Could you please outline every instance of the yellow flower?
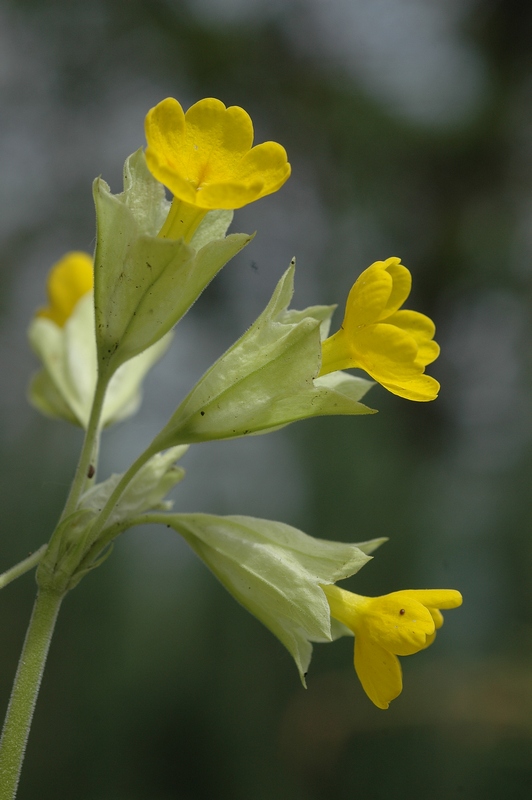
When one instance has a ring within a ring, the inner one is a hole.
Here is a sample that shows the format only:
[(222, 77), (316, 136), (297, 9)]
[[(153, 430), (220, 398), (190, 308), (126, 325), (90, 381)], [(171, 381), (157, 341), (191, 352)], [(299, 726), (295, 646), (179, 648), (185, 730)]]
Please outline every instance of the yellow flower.
[(48, 307), (37, 310), (36, 316), (48, 318), (59, 326), (63, 327), (80, 299), (93, 288), (93, 259), (88, 253), (77, 251), (71, 251), (66, 254), (51, 268), (47, 282)]
[(354, 663), (356, 672), (368, 697), (380, 708), (385, 709), (402, 692), (402, 678), (401, 667), (397, 656), (411, 655), (427, 647), (434, 641), (435, 633), (443, 624), (443, 617), (440, 610), (458, 607), (462, 602), (461, 594), (455, 590), (434, 589), (430, 590), (405, 590), (378, 597), (364, 597), (332, 586), (321, 586), (327, 597), (332, 616), (350, 629), (355, 635)]
[(361, 368), (391, 392), (407, 399), (418, 401), (427, 401), (435, 399), (440, 388), (436, 380), (424, 374), (425, 367), (439, 356), (439, 347), (433, 340), (435, 326), (430, 318), (416, 311), (399, 310), (410, 293), (412, 280), (409, 270), (401, 264), (399, 258), (390, 258), (385, 261), (377, 261), (363, 272), (352, 287), (348, 297), (344, 319), (340, 330), (322, 343), (322, 365), (320, 375), (349, 368)]
[(285, 148), (274, 142), (268, 142), (252, 147), (254, 133), (251, 119), (243, 109), (237, 106), (226, 107), (221, 101), (213, 98), (204, 99), (191, 106), (185, 114), (176, 99), (167, 98), (150, 110), (146, 118), (145, 129), (147, 144), (146, 161), (154, 177), (170, 189), (174, 196), (173, 208), (160, 236), (184, 235), (189, 238), (207, 211), (214, 209), (236, 209), (278, 190), (290, 176), (290, 169)]

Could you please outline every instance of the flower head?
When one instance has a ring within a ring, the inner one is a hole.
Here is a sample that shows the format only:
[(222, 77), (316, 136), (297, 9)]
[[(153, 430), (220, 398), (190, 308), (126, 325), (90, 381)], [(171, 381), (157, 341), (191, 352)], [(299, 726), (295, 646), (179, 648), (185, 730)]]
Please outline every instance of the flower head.
[(416, 653), (433, 643), (436, 630), (443, 625), (443, 617), (440, 610), (458, 607), (462, 602), (461, 594), (455, 590), (404, 590), (378, 597), (363, 597), (333, 586), (323, 586), (331, 611), (331, 615), (355, 634), (354, 664), (357, 674), (368, 697), (380, 708), (384, 709), (402, 692), (402, 672), (397, 656), (404, 656)]
[(435, 379), (424, 374), (425, 367), (439, 356), (439, 347), (433, 340), (435, 326), (431, 319), (419, 312), (401, 309), (411, 290), (411, 275), (408, 269), (401, 264), (399, 258), (390, 258), (385, 261), (375, 262), (360, 275), (349, 293), (344, 319), (340, 330), (322, 343), (322, 360), (321, 375), (348, 368), (361, 368), (392, 393), (411, 400), (426, 401), (435, 399), (439, 390), (439, 384)]
[(72, 314), (79, 300), (93, 288), (93, 259), (88, 253), (77, 251), (67, 252), (51, 269), (47, 281), (48, 306), (37, 311), (37, 316), (44, 317), (51, 320), (59, 326), (63, 327)]
[[(31, 345), (42, 362), (42, 369), (33, 376), (29, 390), (29, 401), (44, 414), (71, 422), (87, 428), (98, 375), (93, 287), (93, 260), (89, 254), (82, 252), (69, 252), (52, 267), (47, 282), (49, 305), (37, 311), (30, 324), (28, 333)], [(101, 418), (101, 425), (109, 425), (134, 413), (140, 405), (142, 380), (153, 363), (162, 356), (170, 342), (170, 333), (118, 369), (109, 382)]]
[(275, 142), (268, 142), (252, 147), (254, 133), (251, 119), (243, 109), (237, 106), (226, 107), (221, 101), (208, 97), (196, 103), (185, 113), (177, 100), (168, 97), (150, 110), (146, 118), (145, 129), (147, 142), (146, 157), (148, 166), (155, 178), (168, 187), (175, 197), (200, 209), (236, 209), (278, 190), (290, 176), (290, 167), (285, 149)]

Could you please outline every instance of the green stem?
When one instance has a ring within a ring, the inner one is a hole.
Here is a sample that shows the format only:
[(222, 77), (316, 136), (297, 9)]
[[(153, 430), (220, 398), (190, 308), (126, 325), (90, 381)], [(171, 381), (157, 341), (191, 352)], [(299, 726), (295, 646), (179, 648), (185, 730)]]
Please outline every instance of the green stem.
[(94, 559), (122, 533), (132, 527), (148, 524), (161, 524), (169, 527), (168, 518), (168, 513), (152, 513), (139, 514), (139, 516), (122, 521), (117, 522), (107, 528), (101, 531), (97, 541), (93, 543), (92, 547), (87, 553), (83, 561), (80, 565), (80, 569), (87, 567), (94, 561)]
[[(75, 511), (81, 495), (87, 487), (87, 483), (94, 477), (99, 443), (100, 429), (100, 420), (109, 379), (99, 377), (96, 387), (88, 426), (78, 464), (70, 492), (61, 517), (62, 520)], [(89, 469), (92, 465), (92, 469), (90, 474)]]
[(151, 446), (143, 452), (124, 474), (107, 501), (105, 505), (99, 514), (91, 530), (91, 540), (95, 543), (104, 528), (107, 521), (127, 486), (144, 464), (148, 461), (150, 457), (158, 452), (158, 448)]
[(48, 545), (46, 544), (40, 548), (25, 559), (20, 562), (0, 575), (0, 590), (8, 584), (17, 578), (29, 571), (39, 563)]
[(0, 800), (13, 800), (16, 793), (30, 727), (36, 701), (55, 623), (63, 596), (50, 592), (41, 591), (37, 595), (15, 679), (0, 744)]

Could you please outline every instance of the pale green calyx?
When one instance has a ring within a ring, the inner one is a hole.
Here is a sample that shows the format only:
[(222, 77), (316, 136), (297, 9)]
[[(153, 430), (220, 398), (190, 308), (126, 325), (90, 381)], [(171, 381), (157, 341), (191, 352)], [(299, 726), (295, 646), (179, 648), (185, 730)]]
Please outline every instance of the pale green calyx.
[[(175, 463), (187, 452), (188, 446), (178, 446), (151, 457), (139, 470), (124, 490), (106, 522), (107, 527), (136, 516), (150, 510), (169, 510), (173, 503), (164, 499), (169, 491), (185, 477), (185, 470)], [(96, 514), (101, 511), (118, 485), (123, 476), (114, 473), (111, 477), (88, 490), (81, 498), (80, 507)]]
[(170, 514), (164, 520), (180, 533), (231, 594), (277, 636), (294, 658), (303, 684), (312, 653), (311, 642), (330, 641), (334, 638), (328, 602), (320, 584), (328, 585), (352, 575), (371, 559), (369, 554), (386, 540), (379, 539), (359, 544), (350, 544), (316, 539), (291, 526), (279, 522), (243, 516), (217, 516), (205, 514)]
[(290, 267), (279, 282), (267, 307), (247, 332), (209, 369), (192, 390), (154, 441), (150, 449), (162, 449), (177, 444), (229, 438), (266, 432), (301, 419), (323, 415), (369, 414), (374, 412), (359, 401), (374, 383), (342, 372), (318, 378), (321, 355), (321, 335), (326, 335), (333, 306), (314, 306), (301, 311), (287, 309), (292, 296), (295, 262)]
[[(43, 363), (43, 368), (33, 377), (29, 389), (29, 399), (36, 408), (46, 415), (63, 419), (86, 428), (89, 420), (97, 379), (97, 355), (96, 350), (93, 296), (90, 290), (79, 300), (70, 316), (62, 326), (43, 316), (35, 316), (30, 324), (28, 335), (33, 349)], [(124, 419), (136, 411), (141, 401), (141, 384), (147, 372), (155, 362), (161, 358), (170, 343), (173, 334), (169, 333), (157, 343), (127, 363), (122, 365), (112, 378), (107, 389), (100, 423), (102, 427)]]
[(139, 150), (127, 159), (124, 168), (124, 192), (114, 196), (102, 178), (95, 181), (94, 193), (97, 221), (97, 243), (94, 262), (95, 284), (96, 333), (99, 363), (104, 374), (110, 375), (123, 363), (155, 343), (179, 321), (219, 270), (251, 240), (251, 236), (244, 234), (224, 235), (232, 219), (232, 211), (211, 211), (205, 217), (188, 244), (183, 239), (173, 240), (158, 236), (168, 214), (169, 204), (165, 198), (164, 188), (147, 169), (143, 151)]
[(63, 592), (71, 589), (89, 572), (104, 561), (110, 553), (109, 546), (118, 535), (133, 524), (135, 518), (147, 511), (168, 511), (173, 504), (165, 499), (166, 495), (184, 476), (185, 470), (175, 464), (182, 457), (188, 448), (183, 445), (154, 456), (142, 466), (120, 495), (111, 513), (106, 519), (106, 526), (101, 529), (97, 526), (98, 516), (111, 497), (123, 476), (114, 473), (110, 478), (88, 490), (81, 498), (78, 509), (59, 524), (41, 561), (37, 574), (39, 586)]

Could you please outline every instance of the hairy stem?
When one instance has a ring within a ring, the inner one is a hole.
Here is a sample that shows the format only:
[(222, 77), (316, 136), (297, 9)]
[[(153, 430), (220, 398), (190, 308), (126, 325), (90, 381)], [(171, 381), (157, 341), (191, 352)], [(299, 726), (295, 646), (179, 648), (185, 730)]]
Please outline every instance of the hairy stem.
[(55, 623), (63, 596), (49, 591), (45, 592), (41, 590), (37, 596), (15, 678), (0, 744), (0, 800), (11, 800), (15, 798), (27, 741), (36, 701)]

